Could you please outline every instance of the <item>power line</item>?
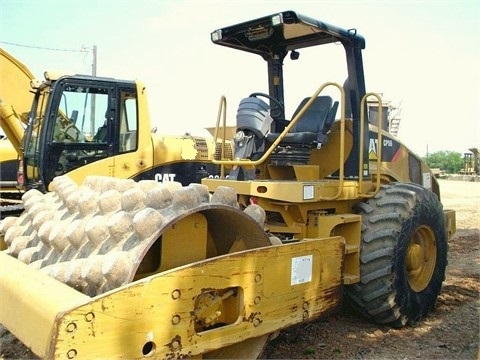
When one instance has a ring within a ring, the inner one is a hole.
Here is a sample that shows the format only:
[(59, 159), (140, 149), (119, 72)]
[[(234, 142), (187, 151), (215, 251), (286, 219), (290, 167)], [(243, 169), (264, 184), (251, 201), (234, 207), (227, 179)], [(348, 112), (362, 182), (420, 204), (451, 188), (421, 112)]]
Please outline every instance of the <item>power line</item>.
[(36, 46), (21, 44), (3, 41), (0, 41), (0, 43), (15, 46), (29, 48), (30, 48), (53, 51), (68, 52), (88, 52), (92, 49), (84, 47), (83, 46), (81, 50), (74, 49), (69, 49), (53, 48)]

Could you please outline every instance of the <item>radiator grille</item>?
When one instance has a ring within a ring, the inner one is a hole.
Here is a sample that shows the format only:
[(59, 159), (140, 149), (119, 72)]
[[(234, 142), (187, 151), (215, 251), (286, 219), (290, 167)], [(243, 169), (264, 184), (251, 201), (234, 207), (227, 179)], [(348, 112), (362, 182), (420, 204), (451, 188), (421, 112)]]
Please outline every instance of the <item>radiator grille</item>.
[[(233, 159), (233, 149), (231, 143), (225, 143), (224, 150), (224, 159)], [(222, 150), (222, 144), (221, 142), (217, 142), (216, 145), (215, 149), (214, 158), (216, 160), (221, 160)]]
[(420, 160), (415, 157), (412, 153), (409, 153), (409, 158), (408, 156), (409, 162), (408, 161), (409, 167), (409, 174), (410, 180), (414, 183), (421, 185), (422, 185), (422, 181), (421, 166)]
[(198, 153), (199, 160), (209, 160), (208, 157), (208, 149), (206, 139), (202, 138), (194, 138), (195, 144), (196, 149)]

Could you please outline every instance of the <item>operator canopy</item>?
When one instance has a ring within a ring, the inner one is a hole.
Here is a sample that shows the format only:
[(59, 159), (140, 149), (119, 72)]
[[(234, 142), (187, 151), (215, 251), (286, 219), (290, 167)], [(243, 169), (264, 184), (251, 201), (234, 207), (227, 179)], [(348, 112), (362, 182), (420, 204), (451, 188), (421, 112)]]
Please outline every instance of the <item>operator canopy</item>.
[(347, 44), (358, 49), (365, 49), (365, 39), (353, 29), (346, 30), (302, 15), (292, 11), (285, 11), (280, 13), (245, 22), (217, 30), (211, 33), (211, 39), (214, 43), (257, 54), (265, 59), (271, 58), (273, 54), (283, 54), (283, 58), (288, 51), (292, 51), (292, 56), (299, 56), (295, 53), (296, 49), (336, 42)]

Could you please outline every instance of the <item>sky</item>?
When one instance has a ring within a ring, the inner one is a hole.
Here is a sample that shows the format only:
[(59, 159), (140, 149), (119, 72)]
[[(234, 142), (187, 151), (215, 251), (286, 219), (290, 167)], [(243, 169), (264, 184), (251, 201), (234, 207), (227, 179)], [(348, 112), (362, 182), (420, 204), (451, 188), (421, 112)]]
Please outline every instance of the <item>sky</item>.
[[(347, 29), (355, 28), (367, 40), (363, 58), (367, 91), (379, 93), (401, 111), (398, 139), (420, 156), (439, 151), (467, 152), (470, 147), (480, 147), (480, 2), (476, 0), (334, 0), (263, 1), (253, 0), (200, 0), (180, 1), (126, 0), (106, 1), (0, 0), (0, 46), (25, 64), (36, 77), (42, 79), (44, 70), (60, 70), (70, 73), (92, 74), (93, 50), (96, 46), (96, 75), (130, 80), (139, 79), (147, 88), (152, 125), (163, 133), (178, 134), (186, 132), (203, 135), (202, 128), (215, 126), (221, 96), (227, 96), (227, 125), (234, 125), (236, 108), (240, 100), (254, 92), (267, 92), (266, 63), (258, 56), (215, 45), (210, 41), (210, 32), (220, 28), (286, 10), (293, 10), (313, 18)], [(306, 48), (297, 62), (285, 64), (286, 114), (292, 114), (300, 100), (314, 93), (321, 84), (328, 81), (343, 83), (335, 68), (344, 55), (334, 48), (328, 56), (316, 56)]]

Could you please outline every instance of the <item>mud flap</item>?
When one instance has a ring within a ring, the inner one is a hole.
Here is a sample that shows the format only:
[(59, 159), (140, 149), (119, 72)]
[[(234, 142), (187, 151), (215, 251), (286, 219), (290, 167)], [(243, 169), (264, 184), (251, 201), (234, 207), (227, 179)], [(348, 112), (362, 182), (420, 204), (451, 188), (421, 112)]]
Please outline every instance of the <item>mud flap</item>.
[(444, 209), (443, 211), (445, 218), (445, 223), (447, 228), (447, 232), (448, 240), (452, 238), (456, 231), (456, 214), (455, 210), (448, 209)]

